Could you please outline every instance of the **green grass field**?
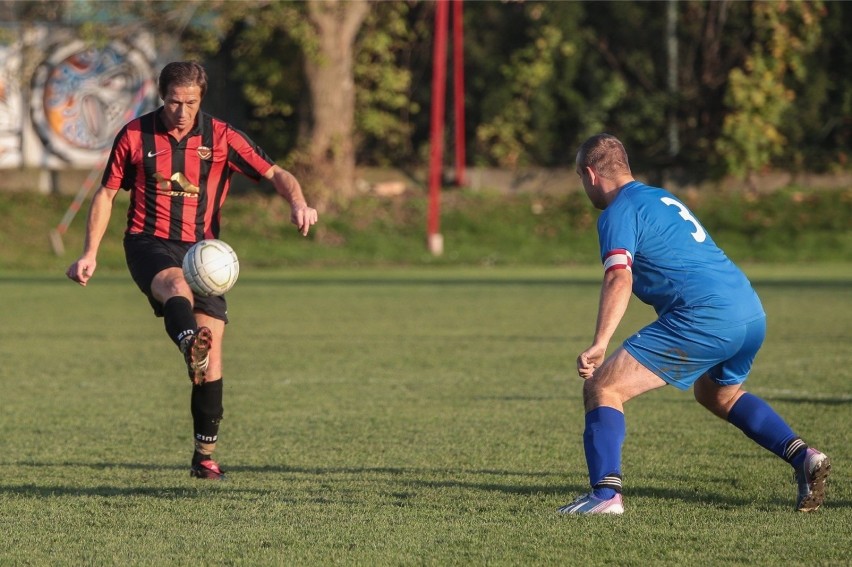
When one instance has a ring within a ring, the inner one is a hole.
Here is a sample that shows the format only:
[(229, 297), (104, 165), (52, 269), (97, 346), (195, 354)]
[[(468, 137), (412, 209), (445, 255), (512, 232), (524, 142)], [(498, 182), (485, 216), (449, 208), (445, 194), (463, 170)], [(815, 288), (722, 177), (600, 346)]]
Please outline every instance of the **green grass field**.
[[(769, 312), (769, 335), (747, 388), (771, 402), (802, 436), (832, 457), (834, 468), (824, 509), (809, 515), (792, 512), (795, 488), (787, 465), (696, 405), (689, 392), (661, 389), (628, 403), (624, 459), (626, 515), (619, 517), (560, 517), (554, 510), (587, 488), (582, 446), (583, 408), (573, 360), (591, 337), (597, 304), (599, 268), (464, 269), (460, 268), (246, 271), (229, 297), (231, 319), (226, 338), (225, 411), (218, 458), (231, 477), (226, 483), (200, 482), (187, 476), (191, 450), (188, 383), (181, 358), (126, 273), (101, 273), (83, 290), (56, 273), (1, 273), (0, 380), (0, 565), (402, 565), (657, 565), (850, 565), (852, 512), (849, 433), (852, 422), (852, 329), (852, 272), (848, 265), (756, 267), (748, 270)], [(634, 300), (617, 340), (652, 318), (651, 311)]]

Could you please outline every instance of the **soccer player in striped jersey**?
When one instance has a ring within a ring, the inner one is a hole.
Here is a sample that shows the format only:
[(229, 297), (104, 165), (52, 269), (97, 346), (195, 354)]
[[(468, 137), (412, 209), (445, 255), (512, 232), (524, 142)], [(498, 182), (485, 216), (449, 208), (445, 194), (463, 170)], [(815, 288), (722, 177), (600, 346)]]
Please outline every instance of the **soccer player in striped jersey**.
[[(600, 249), (604, 271), (593, 343), (577, 357), (577, 370), (584, 381), (585, 428), (583, 440), (592, 491), (557, 510), (566, 514), (623, 513), (621, 453), (625, 432), (624, 403), (641, 394), (668, 384), (683, 390), (692, 387), (695, 399), (709, 411), (739, 428), (750, 438), (791, 465), (799, 488), (795, 508), (800, 511), (814, 511), (822, 504), (830, 463), (826, 455), (808, 446), (766, 402), (742, 388), (766, 333), (765, 315), (760, 300), (743, 272), (724, 254), (689, 209), (670, 192), (634, 180), (623, 145), (616, 137), (602, 133), (586, 140), (579, 149), (576, 160), (577, 172), (591, 204), (602, 211), (598, 221)], [(605, 356), (608, 345), (626, 310), (632, 293), (655, 309), (658, 319), (625, 340), (609, 357)]]
[(192, 385), (191, 398), (194, 438), (194, 451), (189, 472), (195, 478), (223, 480), (224, 474), (213, 456), (223, 412), (222, 345), (228, 316), (225, 297), (201, 297), (192, 293), (181, 270), (183, 256), (192, 244), (203, 239), (219, 237), (221, 209), (227, 197), (233, 173), (240, 173), (255, 181), (266, 178), (291, 207), (291, 221), (303, 236), (318, 219), (317, 211), (306, 203), (300, 184), (294, 176), (274, 163), (250, 138), (226, 122), (203, 112), (200, 108), (209, 83), (205, 69), (195, 62), (175, 62), (167, 64), (160, 73), (157, 86), (164, 105), (129, 122), (116, 136), (100, 187), (93, 196), (87, 223), (83, 254), (65, 271), (67, 276), (84, 287), (96, 271), (98, 250), (109, 222), (115, 198), (121, 188), (130, 193), (124, 244), (127, 266), (136, 284), (146, 296), (156, 316), (163, 318), (167, 334), (181, 351)]

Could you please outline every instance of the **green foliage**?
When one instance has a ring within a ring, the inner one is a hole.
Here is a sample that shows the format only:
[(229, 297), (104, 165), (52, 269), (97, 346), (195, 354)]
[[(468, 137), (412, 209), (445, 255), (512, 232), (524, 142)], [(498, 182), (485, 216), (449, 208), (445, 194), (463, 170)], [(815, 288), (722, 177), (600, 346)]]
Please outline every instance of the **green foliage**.
[(780, 122), (793, 97), (792, 91), (784, 87), (777, 72), (767, 68), (767, 61), (762, 57), (759, 48), (745, 71), (736, 68), (731, 72), (728, 104), (739, 111), (728, 115), (725, 119), (723, 131), (725, 135), (717, 141), (716, 147), (725, 159), (730, 172), (741, 175), (758, 170), (768, 165), (773, 157), (781, 153), (787, 141), (779, 131)]
[(759, 171), (784, 152), (787, 141), (781, 132), (782, 123), (789, 111), (796, 96), (792, 83), (803, 83), (808, 72), (803, 64), (806, 55), (815, 49), (821, 34), (819, 20), (822, 14), (822, 3), (789, 0), (782, 2), (758, 2), (753, 6), (755, 39), (752, 52), (742, 69), (736, 68), (731, 71), (726, 103), (731, 110), (725, 118), (722, 135), (715, 146), (726, 162), (729, 173), (744, 175)]
[(797, 95), (782, 125), (782, 131), (789, 142), (785, 154), (775, 162), (780, 166), (792, 166), (801, 171), (843, 171), (849, 167), (849, 149), (852, 145), (852, 123), (848, 118), (852, 113), (852, 79), (845, 69), (852, 67), (852, 43), (846, 41), (852, 20), (852, 5), (846, 2), (825, 2), (825, 16), (820, 21), (822, 28), (822, 39), (802, 64), (808, 71), (807, 80), (796, 89)]
[[(437, 258), (427, 253), (425, 242), (427, 200), (423, 194), (412, 193), (389, 199), (362, 194), (323, 216), (309, 238), (301, 238), (289, 222), (289, 208), (279, 196), (256, 193), (230, 196), (223, 213), (222, 238), (234, 246), (246, 266), (264, 267), (312, 265), (337, 266), (370, 265), (460, 265), (475, 266), (599, 264), (596, 225), (598, 214), (581, 192), (573, 191), (562, 194), (504, 194), (488, 191), (445, 191), (442, 200), (441, 232), (445, 241), (445, 254)], [(801, 187), (793, 187), (767, 195), (705, 192), (683, 196), (716, 241), (737, 261), (781, 262), (852, 261), (852, 230), (847, 219), (852, 218), (852, 189), (817, 191)], [(70, 198), (0, 192), (0, 213), (6, 221), (0, 231), (0, 266), (7, 270), (48, 270), (60, 275), (82, 249), (86, 205), (64, 238), (67, 254), (58, 258), (52, 253), (46, 236), (66, 211)], [(126, 269), (122, 246), (127, 195), (118, 195), (114, 213), (99, 255), (99, 271), (124, 273)]]
[[(561, 518), (554, 510), (588, 488), (582, 441), (583, 397), (572, 359), (591, 339), (598, 296), (600, 269), (497, 269), (245, 270), (229, 298), (230, 321), (225, 338), (225, 411), (217, 455), (231, 478), (225, 483), (198, 482), (187, 474), (192, 447), (188, 384), (180, 355), (127, 275), (96, 278), (84, 289), (63, 280), (61, 274), (0, 275), (6, 325), (0, 326), (2, 410), (0, 417), (3, 488), (0, 492), (0, 565), (65, 565), (178, 566), (202, 557), (207, 564), (243, 566), (308, 565), (751, 565), (848, 564), (852, 492), (848, 462), (848, 432), (852, 424), (852, 355), (848, 317), (852, 304), (850, 276), (784, 266), (749, 271), (769, 315), (769, 333), (746, 388), (769, 401), (806, 441), (831, 455), (835, 465), (824, 508), (806, 516), (792, 512), (794, 493), (789, 466), (698, 406), (690, 394), (665, 387), (630, 402), (624, 457), (626, 516), (620, 517)], [(632, 303), (617, 341), (652, 318), (648, 309)], [(675, 467), (661, 465), (661, 446)], [(737, 526), (723, 536), (719, 526)]]
[(562, 32), (554, 26), (544, 26), (527, 46), (513, 54), (511, 61), (501, 69), (505, 80), (510, 86), (510, 101), (491, 121), (480, 125), (477, 131), (477, 141), (486, 148), (488, 153), (499, 166), (513, 168), (530, 163), (528, 147), (532, 145), (534, 138), (532, 127), (533, 110), (531, 102), (537, 93), (541, 92), (542, 86), (553, 78), (553, 52), (559, 50), (562, 43)]
[(572, 122), (562, 125), (561, 132), (564, 142), (563, 164), (572, 166), (577, 146), (588, 136), (604, 131), (620, 136), (631, 153), (631, 163), (640, 170), (646, 170), (665, 158), (666, 118), (673, 104), (666, 92), (665, 21), (666, 2), (638, 3), (598, 2), (581, 4), (584, 8), (576, 41), (578, 46), (579, 68), (573, 82), (578, 94), (571, 101)]
[(507, 54), (508, 60), (499, 64), (499, 80), (488, 86), (494, 91), (486, 93), (484, 104), (494, 109), (493, 115), (486, 116), (476, 129), (476, 141), (482, 156), (479, 161), (512, 168), (536, 162), (559, 163), (563, 157), (557, 129), (560, 103), (572, 95), (561, 91), (557, 85), (572, 82), (577, 68), (571, 60), (579, 57), (578, 47), (573, 35), (579, 5), (572, 5), (531, 2), (524, 5), (523, 17), (526, 40)]
[(401, 61), (414, 38), (415, 32), (407, 19), (410, 9), (409, 4), (400, 2), (385, 2), (374, 5), (361, 31), (356, 49), (357, 53), (354, 72), (357, 89), (356, 124), (359, 140), (359, 162), (385, 166), (406, 161), (411, 158), (413, 151), (411, 135), (414, 125), (405, 118), (420, 111), (419, 105), (410, 98), (412, 86), (412, 70), (402, 65)]
[(220, 13), (222, 30), (226, 35), (223, 45), (226, 49), (218, 56), (226, 70), (229, 81), (240, 86), (241, 93), (250, 110), (247, 128), (258, 143), (273, 156), (286, 156), (298, 146), (299, 122), (307, 118), (296, 111), (304, 101), (305, 83), (302, 58), (313, 52), (313, 31), (306, 21), (303, 7), (296, 2), (225, 2)]
[(849, 258), (852, 253), (852, 231), (848, 222), (852, 215), (852, 191), (814, 191), (804, 187), (793, 186), (769, 195), (727, 194), (709, 195), (701, 202), (694, 205), (703, 224), (711, 230), (715, 240), (741, 260), (764, 261), (807, 260), (821, 257), (828, 259), (835, 254), (840, 258)]
[[(619, 136), (631, 151), (631, 163), (641, 172), (675, 167), (699, 181), (728, 174), (754, 175), (768, 168), (799, 171), (848, 171), (852, 146), (852, 44), (848, 31), (852, 22), (852, 3), (787, 0), (775, 2), (709, 2), (702, 0), (676, 1), (677, 92), (668, 92), (667, 2), (468, 2), (464, 3), (466, 148), (469, 163), (487, 166), (571, 166), (577, 145), (588, 135), (606, 130)], [(209, 98), (210, 109), (235, 120), (272, 155), (297, 164), (318, 101), (309, 100), (304, 73), (304, 63), (317, 57), (317, 33), (305, 15), (309, 3), (286, 0), (115, 2), (64, 0), (60, 2), (7, 2), (11, 14), (27, 23), (58, 22), (78, 26), (82, 37), (96, 45), (142, 28), (159, 34), (158, 45), (178, 40), (186, 58), (204, 58), (217, 82), (218, 99)], [(360, 164), (406, 167), (424, 164), (429, 146), (434, 3), (394, 1), (370, 3), (371, 15), (359, 34), (354, 72), (356, 84), (356, 152)], [(670, 156), (667, 138), (670, 115), (675, 117), (680, 149)], [(448, 142), (453, 119), (448, 112)]]

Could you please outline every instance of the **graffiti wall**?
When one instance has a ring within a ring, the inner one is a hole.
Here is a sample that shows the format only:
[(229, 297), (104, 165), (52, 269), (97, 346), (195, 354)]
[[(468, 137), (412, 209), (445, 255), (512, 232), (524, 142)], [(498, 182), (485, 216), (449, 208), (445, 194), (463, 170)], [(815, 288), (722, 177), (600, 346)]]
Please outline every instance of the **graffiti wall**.
[(0, 168), (18, 167), (22, 165), (22, 128), (25, 113), (21, 88), (21, 62), (20, 43), (8, 46), (0, 46)]
[(0, 48), (0, 168), (37, 167), (52, 169), (97, 167), (108, 153), (115, 135), (124, 123), (155, 106), (157, 102), (155, 83), (153, 51), (149, 37), (142, 36), (128, 40), (117, 40), (101, 46), (90, 45), (66, 33), (57, 34), (45, 28)]

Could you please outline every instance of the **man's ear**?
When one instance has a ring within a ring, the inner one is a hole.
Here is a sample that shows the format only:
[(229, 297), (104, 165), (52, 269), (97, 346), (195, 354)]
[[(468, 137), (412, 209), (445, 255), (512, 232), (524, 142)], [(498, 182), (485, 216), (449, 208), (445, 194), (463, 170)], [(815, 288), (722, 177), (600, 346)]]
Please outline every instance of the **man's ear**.
[(595, 186), (597, 179), (598, 176), (596, 172), (592, 167), (588, 166), (585, 167), (585, 172), (589, 179), (591, 184)]

